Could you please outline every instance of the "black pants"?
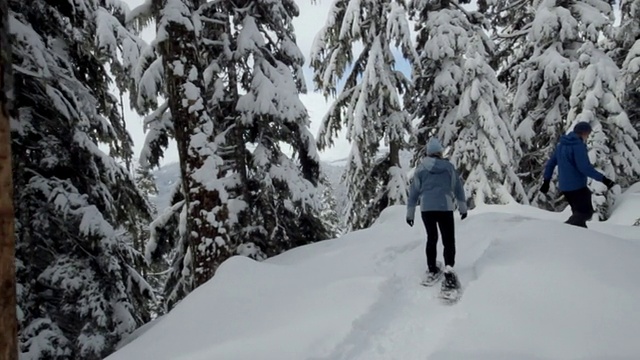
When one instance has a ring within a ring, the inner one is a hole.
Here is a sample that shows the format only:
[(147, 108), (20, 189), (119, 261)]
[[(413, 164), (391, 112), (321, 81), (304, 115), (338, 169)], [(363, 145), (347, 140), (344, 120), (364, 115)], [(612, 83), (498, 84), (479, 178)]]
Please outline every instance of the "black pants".
[(594, 211), (592, 204), (592, 195), (588, 187), (585, 187), (580, 189), (571, 191), (563, 192), (563, 194), (570, 206), (572, 211), (572, 215), (565, 223), (586, 228), (586, 222), (592, 218)]
[(453, 211), (422, 211), (422, 219), (427, 232), (427, 237), (426, 254), (429, 271), (433, 272), (437, 271), (436, 262), (437, 255), (438, 227), (440, 230), (444, 248), (444, 256), (445, 264), (454, 267), (456, 250), (455, 245), (455, 231)]

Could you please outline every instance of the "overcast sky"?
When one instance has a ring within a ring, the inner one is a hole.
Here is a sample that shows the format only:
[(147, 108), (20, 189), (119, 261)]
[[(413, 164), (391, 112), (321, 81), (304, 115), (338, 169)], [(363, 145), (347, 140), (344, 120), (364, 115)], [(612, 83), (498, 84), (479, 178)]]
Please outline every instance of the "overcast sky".
[[(323, 26), (330, 6), (333, 0), (318, 0), (314, 3), (310, 0), (295, 0), (300, 9), (300, 15), (294, 22), (298, 44), (301, 50), (307, 59), (306, 68), (308, 94), (301, 95), (301, 99), (308, 109), (311, 120), (311, 130), (313, 134), (317, 135), (321, 120), (329, 105), (321, 94), (313, 91), (313, 85), (311, 76), (312, 70), (307, 66), (312, 44), (318, 30)], [(134, 139), (136, 161), (144, 142), (145, 135), (143, 131), (142, 118), (128, 107), (128, 101), (125, 100), (125, 113), (128, 129)], [(349, 145), (346, 140), (336, 141), (335, 146), (321, 153), (322, 159), (329, 161), (341, 159), (347, 156), (349, 151)], [(172, 145), (165, 154), (165, 158), (161, 164), (165, 164), (178, 161), (177, 149)], [(146, 29), (142, 34), (143, 39), (150, 43), (154, 36), (155, 29)], [(144, 2), (144, 0), (123, 0), (132, 9)]]

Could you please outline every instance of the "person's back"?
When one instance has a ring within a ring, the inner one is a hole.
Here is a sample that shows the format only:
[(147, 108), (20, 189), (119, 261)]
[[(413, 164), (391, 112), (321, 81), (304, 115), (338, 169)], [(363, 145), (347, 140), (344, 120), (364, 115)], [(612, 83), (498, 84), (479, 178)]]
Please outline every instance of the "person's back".
[[(409, 200), (410, 204), (414, 199), (420, 201), (422, 211), (451, 211), (455, 209), (454, 196), (457, 195), (458, 199), (464, 199), (464, 192), (454, 167), (449, 161), (435, 157), (427, 157), (416, 167), (414, 178), (419, 182), (414, 182), (416, 187), (415, 191), (417, 196)], [(460, 207), (467, 204), (463, 201), (458, 201), (459, 208)], [(455, 193), (457, 189), (458, 194)]]
[(591, 177), (599, 181), (602, 181), (603, 176), (593, 168), (589, 161), (587, 153), (588, 153), (587, 146), (577, 133), (572, 132), (561, 137), (555, 153), (558, 169), (559, 190), (563, 192), (577, 190), (587, 186), (587, 177)]

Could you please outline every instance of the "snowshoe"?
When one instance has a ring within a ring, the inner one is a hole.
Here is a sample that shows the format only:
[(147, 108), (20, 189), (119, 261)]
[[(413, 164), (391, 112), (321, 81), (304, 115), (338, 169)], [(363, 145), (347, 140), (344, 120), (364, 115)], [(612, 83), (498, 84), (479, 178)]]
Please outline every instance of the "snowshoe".
[(432, 286), (439, 281), (442, 277), (443, 276), (442, 265), (439, 261), (436, 263), (437, 271), (438, 272), (433, 272), (427, 271), (426, 276), (426, 277), (421, 283), (421, 285), (429, 287)]
[(461, 294), (461, 285), (457, 276), (451, 267), (447, 266), (444, 272), (444, 280), (443, 280), (439, 297), (447, 304), (453, 304), (457, 302), (460, 298)]

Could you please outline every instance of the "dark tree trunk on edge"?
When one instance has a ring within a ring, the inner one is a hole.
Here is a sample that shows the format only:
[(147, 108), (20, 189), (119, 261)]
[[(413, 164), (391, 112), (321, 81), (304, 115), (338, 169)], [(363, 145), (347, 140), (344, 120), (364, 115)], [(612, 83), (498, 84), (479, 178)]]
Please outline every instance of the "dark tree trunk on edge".
[(11, 88), (12, 84), (11, 79), (12, 66), (11, 61), (8, 22), (8, 4), (6, 0), (0, 0), (0, 140), (0, 359), (7, 360), (18, 360), (17, 335), (16, 297), (15, 254), (13, 195), (11, 156), (11, 142), (9, 112)]

